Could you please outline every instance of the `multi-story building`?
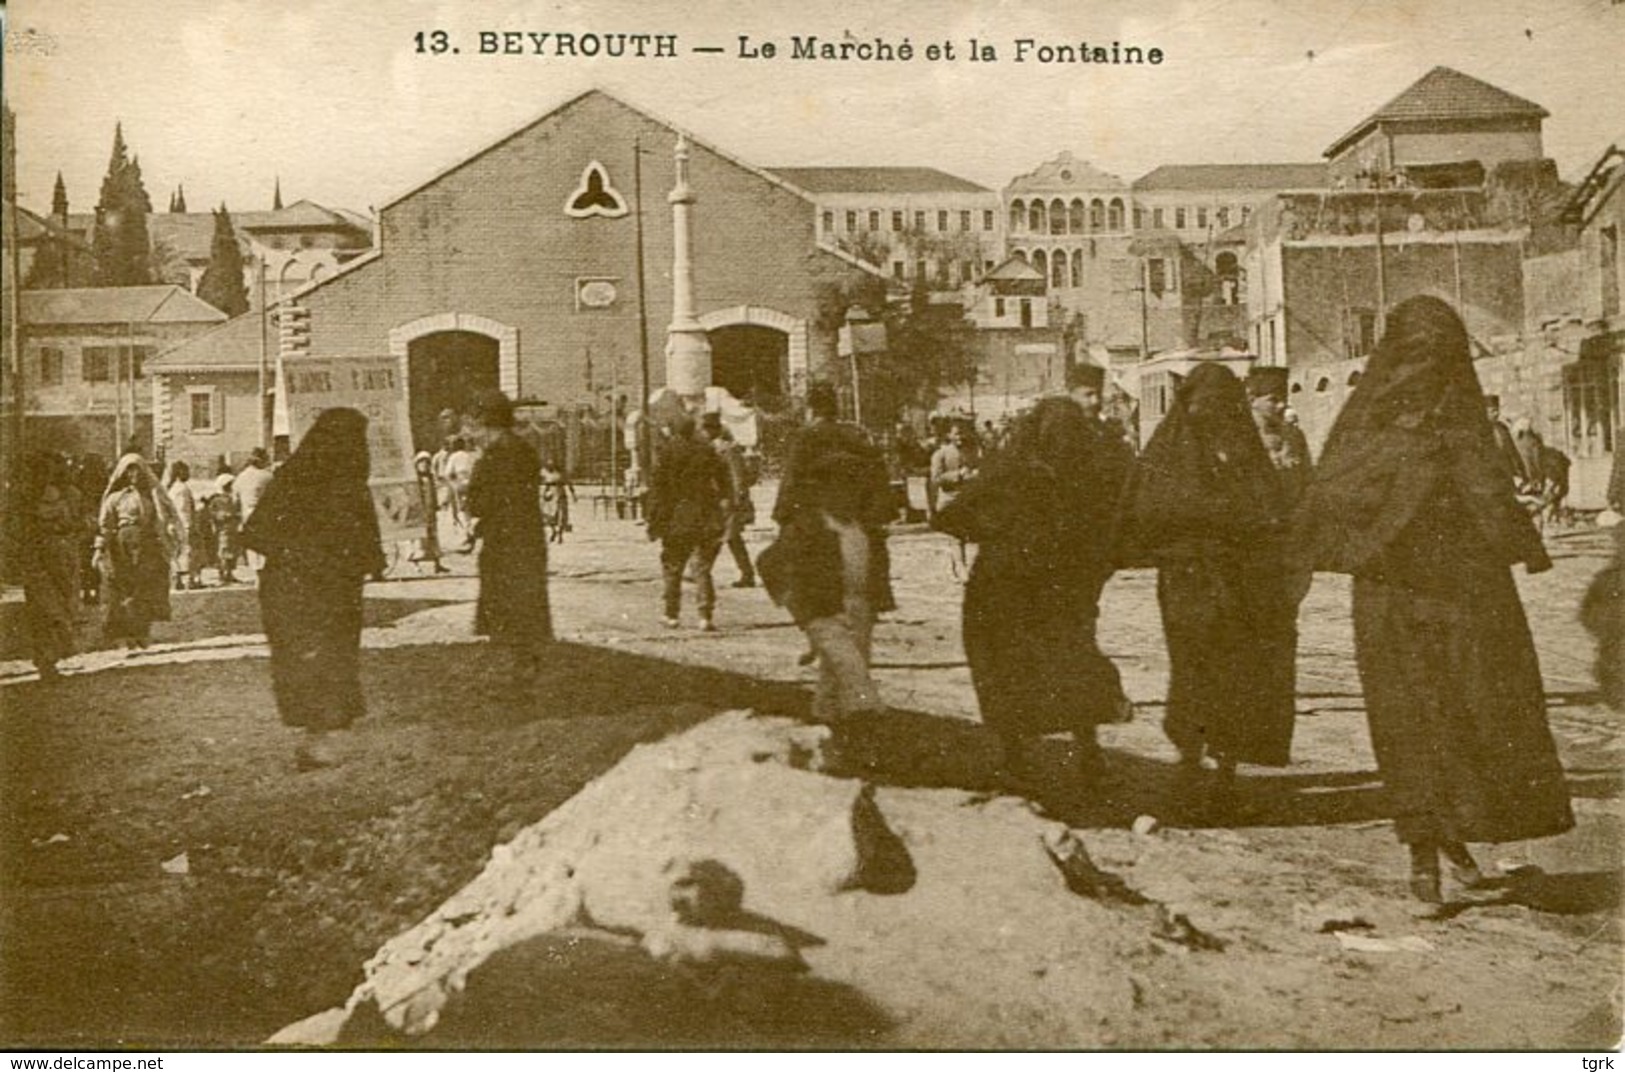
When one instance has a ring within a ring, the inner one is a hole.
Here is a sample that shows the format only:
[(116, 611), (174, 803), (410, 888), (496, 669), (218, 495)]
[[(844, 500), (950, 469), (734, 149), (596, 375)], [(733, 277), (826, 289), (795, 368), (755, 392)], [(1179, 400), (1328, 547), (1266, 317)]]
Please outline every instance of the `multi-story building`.
[[(1539, 120), (1546, 113), (1538, 106), (1450, 70), (1438, 67), (1326, 149), (1334, 177), (1332, 189), (1276, 194), (1252, 212), (1243, 262), (1249, 343), (1262, 362), (1290, 368), (1290, 401), (1317, 450), (1381, 335), (1387, 310), (1410, 296), (1432, 293), (1460, 311), (1479, 357), (1479, 377), (1488, 393), (1503, 395), (1503, 413), (1526, 417), (1549, 434), (1558, 419), (1557, 392), (1533, 386), (1553, 380), (1549, 358), (1528, 359), (1524, 333), (1538, 314), (1530, 296), (1552, 290), (1544, 281), (1561, 269), (1563, 236), (1545, 207), (1560, 189), (1549, 161), (1540, 160)], [(1560, 247), (1553, 264), (1529, 262), (1530, 250), (1546, 245)]]
[(173, 284), (151, 286), (23, 290), (20, 302), (26, 434), (30, 449), (117, 456), (132, 438), (148, 452), (155, 446), (152, 431), (153, 399), (150, 362), (158, 351), (178, 344), (226, 320), (225, 314)]
[[(244, 260), (244, 280), (251, 306), (259, 305), (263, 264), (265, 300), (271, 304), (287, 293), (331, 275), (373, 247), (372, 221), (346, 210), (330, 209), (303, 199), (281, 209), (231, 213), (232, 222)], [(164, 280), (194, 293), (210, 261), (215, 222), (212, 213), (168, 212), (148, 215), (148, 233)], [(94, 213), (70, 213), (61, 187), (49, 222), (84, 248), (92, 241), (95, 223)], [(36, 279), (40, 286), (60, 286), (72, 279)], [(65, 248), (51, 255), (69, 255)]]
[(1436, 67), (1341, 136), (1325, 150), (1332, 183), (1341, 188), (1391, 185), (1394, 176), (1406, 175), (1413, 184), (1429, 184), (1429, 172), (1450, 173), (1464, 164), (1476, 164), (1486, 172), (1506, 162), (1543, 159), (1541, 121), (1550, 114), (1541, 106), (1451, 68)]
[(1132, 253), (1131, 200), (1129, 188), (1122, 180), (1067, 151), (1012, 180), (1002, 191), (1009, 255), (1030, 265), (1044, 280), (1059, 323), (1071, 325), (1072, 335), (1080, 346), (1138, 352), (1140, 321), (1135, 287), (1136, 263)]
[(775, 167), (767, 170), (808, 195), (812, 200), (818, 238), (881, 269), (900, 285), (920, 284), (942, 292), (972, 282), (1003, 259), (1003, 234), (996, 193), (978, 184), (930, 167)]

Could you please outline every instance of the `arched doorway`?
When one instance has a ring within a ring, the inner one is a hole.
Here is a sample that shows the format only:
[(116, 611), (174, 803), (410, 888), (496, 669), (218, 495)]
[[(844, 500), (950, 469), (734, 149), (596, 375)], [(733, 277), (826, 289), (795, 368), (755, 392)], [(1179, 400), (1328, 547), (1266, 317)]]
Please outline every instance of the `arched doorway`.
[(771, 411), (781, 408), (788, 390), (789, 336), (785, 331), (757, 324), (734, 324), (711, 329), (708, 333), (712, 348), (712, 379), (714, 384), (725, 388), (737, 398)]
[(410, 341), (407, 347), (409, 408), (415, 450), (436, 450), (440, 444), (439, 413), (447, 407), (461, 413), (467, 412), (475, 391), (499, 387), (499, 343), (497, 339), (471, 331), (447, 330), (422, 335)]

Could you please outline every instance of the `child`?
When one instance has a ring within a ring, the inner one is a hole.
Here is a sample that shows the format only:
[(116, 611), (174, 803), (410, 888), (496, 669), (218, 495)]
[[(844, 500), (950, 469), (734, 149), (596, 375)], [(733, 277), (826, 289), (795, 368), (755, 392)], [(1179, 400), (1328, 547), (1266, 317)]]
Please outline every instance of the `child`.
[(570, 514), (570, 502), (576, 498), (575, 488), (554, 458), (550, 457), (543, 463), (540, 475), (542, 493), (544, 522), (548, 528), (550, 542), (562, 543), (566, 532), (571, 531)]

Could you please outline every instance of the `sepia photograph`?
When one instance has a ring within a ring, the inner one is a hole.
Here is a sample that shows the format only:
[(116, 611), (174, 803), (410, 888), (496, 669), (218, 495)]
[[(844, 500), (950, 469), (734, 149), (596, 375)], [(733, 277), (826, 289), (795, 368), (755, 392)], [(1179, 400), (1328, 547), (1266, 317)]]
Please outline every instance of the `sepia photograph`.
[(1609, 1069), (1625, 1035), (1625, 443), (1625, 0), (692, 0), (166, 0), (5, 1), (0, 346), (0, 1052), (123, 1053), (152, 1063), (17, 1067), (163, 1069), (161, 1054), (584, 1051), (1083, 1051), (1087, 1054), (1566, 1052)]

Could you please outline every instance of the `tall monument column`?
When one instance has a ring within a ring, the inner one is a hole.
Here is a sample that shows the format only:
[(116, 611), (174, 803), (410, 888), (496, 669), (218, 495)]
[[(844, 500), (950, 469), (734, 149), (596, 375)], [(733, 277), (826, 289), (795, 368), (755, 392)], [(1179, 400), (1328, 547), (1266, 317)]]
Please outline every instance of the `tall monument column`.
[(685, 135), (680, 134), (674, 150), (676, 183), (668, 198), (672, 207), (674, 235), (673, 289), (673, 317), (668, 329), (666, 349), (666, 387), (684, 399), (700, 399), (712, 382), (712, 352), (707, 333), (696, 317), (694, 294), (691, 225), (694, 197), (689, 180), (690, 147)]

